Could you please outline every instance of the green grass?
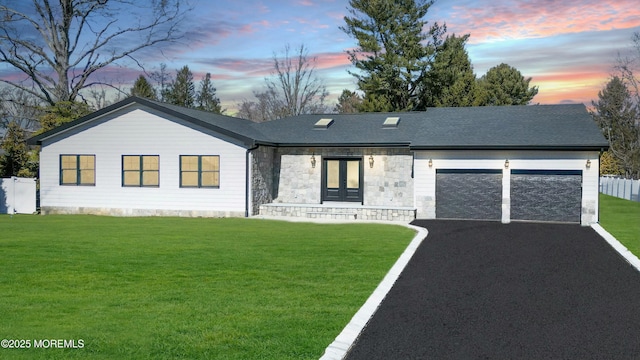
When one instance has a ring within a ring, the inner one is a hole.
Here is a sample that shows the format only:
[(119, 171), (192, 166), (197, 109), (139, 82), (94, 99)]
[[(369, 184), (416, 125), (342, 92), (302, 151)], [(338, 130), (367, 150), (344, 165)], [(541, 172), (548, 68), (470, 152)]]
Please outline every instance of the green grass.
[(623, 244), (628, 249), (637, 256), (640, 257), (640, 202), (636, 202), (602, 194), (600, 194), (600, 225), (604, 228)]
[(327, 225), (244, 219), (128, 218), (82, 216), (0, 216), (0, 339), (84, 339), (84, 349), (0, 349), (0, 358), (93, 359), (317, 359), (367, 298), (413, 237), (413, 231), (404, 227), (374, 224), (353, 224)]

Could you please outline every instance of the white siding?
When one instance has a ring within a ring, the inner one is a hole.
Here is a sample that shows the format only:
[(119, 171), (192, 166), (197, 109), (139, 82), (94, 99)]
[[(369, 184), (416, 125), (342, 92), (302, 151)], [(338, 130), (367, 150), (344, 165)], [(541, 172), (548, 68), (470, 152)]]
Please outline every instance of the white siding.
[[(172, 214), (168, 211), (185, 211), (208, 213), (214, 212), (244, 214), (246, 186), (245, 171), (245, 149), (213, 136), (159, 116), (138, 106), (133, 106), (108, 115), (101, 119), (94, 120), (94, 125), (67, 137), (44, 142), (41, 154), (41, 207), (46, 208), (58, 208), (62, 211), (74, 212), (79, 208), (102, 209), (101, 212), (124, 215), (149, 214), (155, 213), (135, 210), (151, 210)], [(219, 189), (197, 188), (180, 188), (179, 171), (179, 155), (220, 155), (220, 185)], [(156, 188), (122, 187), (122, 155), (160, 155), (160, 186)], [(91, 154), (96, 156), (96, 186), (59, 186), (59, 154)]]
[[(503, 169), (503, 222), (509, 222), (510, 186), (510, 170), (581, 170), (583, 175), (581, 224), (586, 225), (598, 222), (598, 195), (599, 153), (595, 151), (444, 151), (416, 151), (415, 156), (415, 200), (418, 213), (417, 218), (435, 219), (436, 187), (435, 181), (436, 175), (436, 169)], [(505, 169), (505, 162), (508, 158), (510, 167)], [(590, 160), (590, 167), (586, 168), (587, 160)], [(428, 165), (430, 158), (433, 164), (430, 168)]]

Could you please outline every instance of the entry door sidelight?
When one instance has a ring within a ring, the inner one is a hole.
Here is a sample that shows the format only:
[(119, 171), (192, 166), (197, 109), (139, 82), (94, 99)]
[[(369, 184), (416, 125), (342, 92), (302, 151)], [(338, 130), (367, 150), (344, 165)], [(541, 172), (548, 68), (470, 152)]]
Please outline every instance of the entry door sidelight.
[(362, 159), (324, 159), (323, 164), (322, 201), (329, 201), (362, 202), (363, 198), (362, 184), (363, 178)]

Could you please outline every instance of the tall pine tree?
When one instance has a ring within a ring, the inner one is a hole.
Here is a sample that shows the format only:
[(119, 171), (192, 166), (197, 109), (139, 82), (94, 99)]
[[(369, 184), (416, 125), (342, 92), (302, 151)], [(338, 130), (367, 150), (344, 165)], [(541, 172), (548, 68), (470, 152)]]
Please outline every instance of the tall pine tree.
[(177, 71), (176, 77), (166, 91), (164, 98), (167, 103), (190, 108), (194, 107), (195, 103), (195, 95), (196, 97), (195, 86), (193, 80), (193, 75), (188, 66), (186, 64), (184, 67)]
[(136, 96), (153, 100), (156, 100), (156, 93), (152, 85), (149, 83), (144, 75), (140, 75), (136, 80), (133, 85), (130, 92), (132, 96)]
[(430, 26), (424, 18), (434, 0), (349, 0), (349, 16), (344, 17), (346, 25), (340, 28), (346, 33), (357, 40), (358, 48), (348, 52), (351, 61), (358, 71), (350, 73), (357, 79), (359, 89), (364, 92), (363, 111), (399, 111), (417, 109), (419, 85), (428, 70), (437, 46), (441, 44), (443, 35), (446, 31), (446, 26), (441, 26), (436, 23)]
[(200, 87), (198, 92), (196, 96), (196, 108), (200, 110), (221, 114), (223, 112), (220, 104), (220, 100), (216, 96), (216, 89), (213, 85), (211, 78), (211, 74), (207, 73), (200, 83)]
[(455, 34), (447, 37), (443, 44), (438, 50), (431, 68), (424, 78), (420, 92), (421, 102), (421, 108), (430, 107), (454, 107), (471, 106), (475, 105), (476, 89), (476, 79), (465, 45), (469, 37), (469, 34), (457, 38)]

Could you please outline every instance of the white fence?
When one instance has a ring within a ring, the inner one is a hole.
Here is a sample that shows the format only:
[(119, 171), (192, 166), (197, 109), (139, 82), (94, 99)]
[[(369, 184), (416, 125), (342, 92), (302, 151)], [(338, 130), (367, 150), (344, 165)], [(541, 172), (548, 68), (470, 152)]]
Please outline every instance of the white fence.
[(600, 192), (609, 195), (629, 200), (636, 201), (640, 201), (640, 180), (635, 180), (618, 178), (606, 177), (600, 177)]
[(36, 179), (30, 178), (24, 178), (12, 177), (0, 179), (0, 214), (32, 214), (36, 212)]

